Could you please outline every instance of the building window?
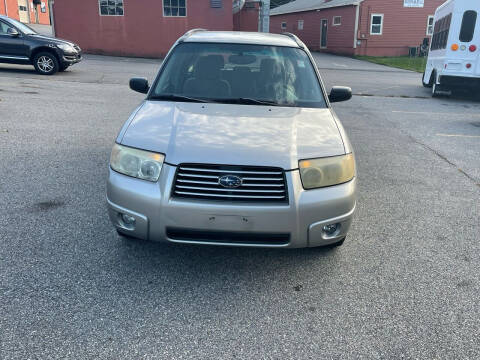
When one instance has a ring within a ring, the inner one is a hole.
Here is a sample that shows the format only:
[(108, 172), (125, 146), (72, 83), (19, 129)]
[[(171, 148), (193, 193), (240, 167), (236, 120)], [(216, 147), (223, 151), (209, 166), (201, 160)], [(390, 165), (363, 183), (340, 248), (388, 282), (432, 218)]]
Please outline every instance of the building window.
[(25, 6), (19, 6), (19, 10), (22, 11), (27, 11), (27, 7)]
[(286, 22), (282, 22), (281, 25), (281, 30), (286, 30), (287, 28), (287, 23)]
[(222, 0), (210, 0), (210, 4), (211, 8), (221, 8), (223, 7)]
[(188, 0), (163, 0), (163, 15), (166, 17), (185, 17), (186, 15), (186, 1)]
[(382, 14), (372, 14), (371, 19), (371, 25), (370, 34), (373, 35), (382, 35), (383, 33), (383, 19), (384, 15)]
[(427, 28), (426, 35), (430, 35), (429, 36), (433, 35), (434, 31), (434, 16), (428, 16), (427, 24)]
[(339, 26), (341, 25), (341, 21), (342, 17), (340, 16), (334, 16), (333, 19), (333, 26)]
[(304, 26), (304, 20), (298, 20), (298, 30), (303, 30)]
[(102, 16), (123, 16), (124, 14), (124, 1), (122, 0), (99, 0), (100, 14)]
[(450, 14), (436, 21), (434, 25), (434, 32), (431, 45), (431, 50), (435, 50), (446, 49), (447, 44), (448, 40), (450, 27), (452, 18), (452, 14)]
[(472, 10), (470, 10), (465, 12), (463, 18), (461, 27), (459, 40), (462, 42), (469, 42), (473, 40), (473, 38), (475, 30), (477, 18), (477, 12)]

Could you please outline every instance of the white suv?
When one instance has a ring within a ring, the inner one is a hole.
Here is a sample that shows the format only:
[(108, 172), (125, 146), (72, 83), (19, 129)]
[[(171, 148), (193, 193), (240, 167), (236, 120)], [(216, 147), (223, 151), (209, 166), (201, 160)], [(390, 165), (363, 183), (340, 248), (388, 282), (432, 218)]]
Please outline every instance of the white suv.
[(329, 103), (351, 98), (350, 88), (336, 87), (327, 95), (311, 54), (298, 38), (290, 34), (279, 35), (256, 33), (192, 30), (178, 40), (165, 59), (155, 81), (151, 87), (145, 79), (132, 79), (129, 84), (133, 90), (148, 94), (144, 102), (135, 110), (118, 135), (111, 156), (107, 196), (110, 217), (119, 234), (142, 239), (183, 243), (267, 247), (309, 247), (342, 244), (350, 227), (356, 203), (355, 161), (350, 143), (341, 124)]

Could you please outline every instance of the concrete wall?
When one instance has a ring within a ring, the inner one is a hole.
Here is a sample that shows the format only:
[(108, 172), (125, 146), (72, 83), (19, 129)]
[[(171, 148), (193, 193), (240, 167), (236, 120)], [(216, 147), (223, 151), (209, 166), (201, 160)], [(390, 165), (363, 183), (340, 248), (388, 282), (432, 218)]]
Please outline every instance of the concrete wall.
[[(358, 36), (361, 41), (361, 45), (357, 49), (356, 53), (359, 55), (380, 56), (397, 56), (408, 55), (408, 47), (413, 46), (419, 46), (426, 36), (427, 24), (427, 19), (429, 15), (434, 15), (436, 8), (445, 2), (445, 0), (424, 0), (424, 8), (404, 8), (402, 0), (389, 1), (383, 0), (365, 0), (362, 4), (359, 18), (360, 22)], [(372, 13), (384, 14), (383, 35), (370, 35), (370, 22)]]
[[(313, 51), (322, 51), (348, 55), (353, 55), (354, 51), (353, 47), (354, 43), (355, 25), (355, 6), (345, 6), (343, 7), (331, 8), (318, 11), (311, 11), (271, 16), (270, 31), (274, 33), (290, 32), (295, 34)], [(327, 39), (327, 47), (324, 49), (320, 49), (321, 23), (322, 18), (328, 20)], [(333, 16), (342, 16), (342, 21), (340, 26), (333, 26)], [(304, 20), (303, 30), (298, 29), (298, 20)], [(281, 28), (281, 22), (287, 22), (287, 27), (285, 31)]]
[(74, 41), (79, 44), (86, 52), (102, 54), (142, 56), (147, 57), (163, 57), (178, 38), (191, 28), (203, 28), (211, 30), (233, 30), (232, 0), (223, 0), (223, 8), (210, 8), (210, 0), (187, 0), (187, 17), (163, 17), (163, 0), (124, 0), (124, 16), (99, 16), (99, 0), (64, 1), (58, 0), (54, 4), (54, 16), (56, 36)]

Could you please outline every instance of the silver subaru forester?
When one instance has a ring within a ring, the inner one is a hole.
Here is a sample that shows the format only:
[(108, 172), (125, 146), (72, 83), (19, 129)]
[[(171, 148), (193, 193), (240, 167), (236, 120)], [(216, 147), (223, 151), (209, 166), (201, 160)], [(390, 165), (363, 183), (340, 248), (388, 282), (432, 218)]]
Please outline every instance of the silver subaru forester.
[(107, 192), (109, 216), (120, 235), (148, 240), (196, 244), (291, 248), (341, 245), (349, 231), (356, 204), (356, 170), (352, 147), (342, 126), (329, 103), (351, 99), (350, 88), (336, 87), (327, 95), (314, 61), (306, 46), (293, 34), (278, 35), (257, 33), (191, 30), (178, 40), (167, 55), (152, 86), (144, 79), (132, 78), (129, 85), (133, 90), (147, 94), (145, 101), (135, 110), (118, 135), (111, 156)]

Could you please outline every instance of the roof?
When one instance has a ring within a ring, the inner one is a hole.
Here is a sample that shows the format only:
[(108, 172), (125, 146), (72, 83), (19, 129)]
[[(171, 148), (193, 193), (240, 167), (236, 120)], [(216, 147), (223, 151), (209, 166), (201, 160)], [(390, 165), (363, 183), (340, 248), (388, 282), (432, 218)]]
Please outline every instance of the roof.
[(208, 31), (198, 30), (186, 35), (182, 40), (184, 42), (195, 42), (218, 43), (250, 44), (261, 45), (293, 47), (301, 47), (292, 37), (286, 35), (265, 33), (253, 32), (216, 31)]
[(273, 16), (283, 14), (315, 10), (337, 7), (353, 5), (357, 5), (364, 0), (297, 0), (292, 2), (291, 2), (275, 8), (270, 11), (270, 15)]

